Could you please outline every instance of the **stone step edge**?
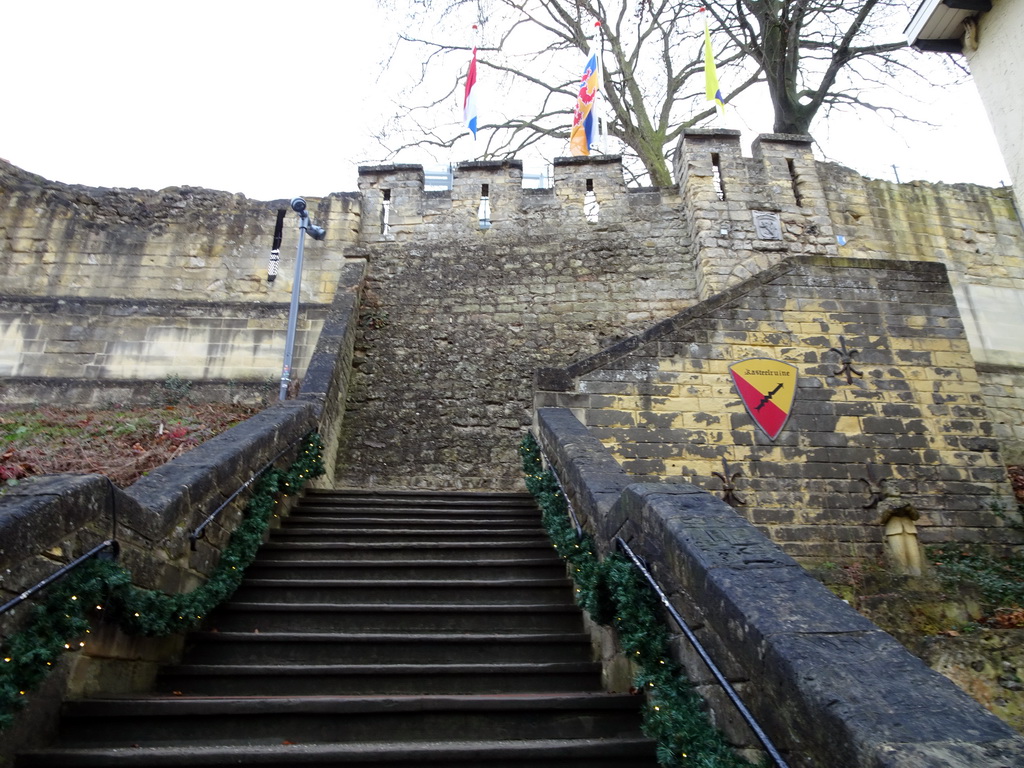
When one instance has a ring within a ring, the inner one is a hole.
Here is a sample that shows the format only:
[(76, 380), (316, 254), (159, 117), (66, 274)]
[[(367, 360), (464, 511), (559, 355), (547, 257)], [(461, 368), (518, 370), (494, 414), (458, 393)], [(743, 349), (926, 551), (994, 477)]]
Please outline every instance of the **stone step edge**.
[(438, 560), (404, 559), (362, 561), (356, 560), (341, 561), (309, 560), (263, 559), (258, 557), (254, 562), (253, 567), (289, 568), (364, 568), (368, 567), (381, 568), (417, 568), (421, 567), (440, 568), (447, 567), (470, 568), (476, 567), (485, 568), (497, 567), (505, 569), (513, 567), (547, 567), (564, 566), (561, 560), (548, 557), (499, 560)]
[(396, 549), (472, 549), (485, 551), (522, 548), (531, 549), (553, 549), (552, 544), (538, 536), (536, 539), (522, 541), (516, 540), (495, 542), (490, 540), (476, 541), (444, 541), (418, 542), (307, 542), (270, 541), (263, 545), (264, 550), (303, 549), (321, 550), (326, 549), (353, 550)]
[(456, 611), (464, 613), (488, 613), (531, 612), (536, 613), (547, 612), (552, 613), (579, 612), (580, 608), (573, 604), (520, 603), (492, 604), (389, 604), (372, 603), (367, 604), (323, 603), (275, 603), (230, 601), (220, 609), (232, 612), (257, 611), (294, 612), (350, 612), (354, 611), (388, 613), (413, 612), (413, 613), (449, 611)]
[(595, 692), (575, 693), (457, 694), (330, 696), (164, 696), (154, 695), (93, 698), (68, 702), (63, 706), (62, 715), (76, 718), (155, 716), (218, 715), (310, 713), (314, 714), (375, 713), (398, 714), (414, 712), (455, 711), (515, 711), (568, 710), (637, 711), (643, 702), (641, 696)]
[(233, 764), (257, 765), (266, 764), (278, 765), (286, 761), (289, 765), (322, 764), (326, 760), (336, 760), (338, 764), (361, 762), (368, 763), (401, 760), (418, 761), (443, 757), (449, 761), (456, 760), (475, 767), (494, 759), (550, 760), (560, 757), (605, 757), (632, 754), (640, 750), (653, 752), (653, 743), (647, 738), (614, 738), (606, 739), (442, 742), (438, 743), (374, 742), (339, 745), (330, 743), (202, 746), (190, 745), (104, 749), (35, 750), (24, 754), (45, 765), (102, 765), (89, 760), (115, 759), (118, 765), (158, 766), (181, 766), (224, 765), (229, 758)]
[(453, 675), (468, 674), (481, 676), (538, 673), (549, 673), (556, 674), (581, 672), (588, 673), (601, 666), (599, 661), (586, 662), (562, 662), (486, 664), (397, 664), (393, 665), (371, 664), (356, 665), (288, 664), (259, 665), (255, 664), (232, 665), (226, 664), (181, 664), (167, 669), (159, 676), (166, 677), (176, 677), (188, 675), (205, 675), (234, 676), (257, 675), (263, 676), (282, 675), (306, 676), (311, 675), (370, 675), (379, 676), (402, 675)]
[(417, 588), (447, 589), (468, 588), (555, 588), (568, 589), (570, 583), (567, 578), (499, 579), (454, 579), (448, 580), (422, 579), (278, 579), (257, 577), (243, 580), (241, 586), (252, 588), (279, 588), (302, 589), (327, 588), (367, 588), (376, 587), (402, 589)]
[(308, 643), (318, 642), (357, 643), (400, 643), (419, 642), (444, 643), (479, 643), (483, 642), (536, 644), (553, 643), (590, 643), (590, 636), (584, 632), (571, 632), (557, 633), (547, 632), (508, 634), (500, 634), (491, 632), (429, 633), (420, 632), (400, 633), (361, 633), (329, 632), (313, 633), (268, 631), (259, 633), (234, 631), (191, 632), (190, 637), (205, 642), (223, 643), (242, 642), (285, 642)]

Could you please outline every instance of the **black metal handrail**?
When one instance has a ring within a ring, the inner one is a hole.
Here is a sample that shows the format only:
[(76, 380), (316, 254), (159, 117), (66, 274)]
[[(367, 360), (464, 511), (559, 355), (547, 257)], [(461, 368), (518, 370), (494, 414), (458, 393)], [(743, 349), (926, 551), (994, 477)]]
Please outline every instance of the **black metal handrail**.
[(198, 540), (204, 537), (207, 528), (219, 515), (229, 505), (250, 485), (300, 442), (308, 438), (314, 431), (310, 431), (290, 443), (272, 459), (258, 470), (211, 513), (189, 534), (190, 547), (192, 551), (196, 550)]
[(621, 537), (616, 537), (615, 542), (617, 546), (632, 562), (658, 597), (661, 603), (695, 650), (770, 757), (778, 768), (789, 768), (787, 764), (777, 749), (715, 663), (687, 623), (675, 608), (642, 561)]
[(24, 592), (0, 606), (0, 615), (13, 608), (73, 570), (86, 561), (107, 549), (111, 549), (113, 558), (117, 557), (120, 551), (120, 544), (115, 539), (108, 539), (72, 561)]
[(110, 478), (104, 476), (109, 488), (111, 527), (111, 537), (59, 569), (49, 576), (0, 606), (0, 615), (12, 609), (79, 566), (86, 561), (107, 549), (111, 550), (111, 559), (116, 559), (120, 552), (120, 545), (117, 539), (117, 507), (116, 488)]
[(543, 460), (553, 476), (561, 494), (566, 503), (567, 511), (576, 533), (577, 540), (582, 540), (584, 533), (583, 528), (575, 512), (571, 499), (565, 490), (555, 466), (549, 459), (538, 442), (538, 449)]

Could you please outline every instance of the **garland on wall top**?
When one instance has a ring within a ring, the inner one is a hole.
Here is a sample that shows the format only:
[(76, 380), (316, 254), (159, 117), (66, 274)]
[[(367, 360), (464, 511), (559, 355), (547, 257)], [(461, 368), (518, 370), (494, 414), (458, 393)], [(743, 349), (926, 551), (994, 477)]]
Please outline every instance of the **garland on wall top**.
[(615, 628), (621, 649), (637, 666), (634, 688), (644, 693), (643, 732), (656, 742), (658, 762), (667, 768), (750, 768), (750, 764), (738, 756), (718, 730), (710, 723), (704, 703), (671, 653), (671, 635), (663, 619), (659, 604), (641, 576), (628, 560), (616, 554), (599, 559), (589, 536), (578, 537), (569, 519), (565, 499), (552, 472), (544, 469), (536, 439), (529, 433), (520, 446), (526, 485), (541, 510), (543, 524), (557, 552), (567, 563), (575, 584), (577, 602), (595, 622)]
[(324, 474), (321, 437), (314, 432), (306, 439), (295, 462), (287, 469), (270, 468), (259, 477), (243, 513), (243, 519), (232, 533), (215, 568), (205, 583), (191, 592), (172, 594), (133, 586), (130, 571), (113, 562), (91, 559), (49, 589), (48, 599), (35, 607), (27, 627), (3, 641), (0, 659), (0, 731), (12, 723), (15, 711), (24, 705), (28, 693), (39, 686), (64, 653), (85, 648), (92, 620), (102, 618), (131, 635), (164, 636), (194, 630), (210, 611), (232, 595), (241, 582), (246, 568), (253, 562), (279, 502), (278, 497), (299, 493), (307, 480)]

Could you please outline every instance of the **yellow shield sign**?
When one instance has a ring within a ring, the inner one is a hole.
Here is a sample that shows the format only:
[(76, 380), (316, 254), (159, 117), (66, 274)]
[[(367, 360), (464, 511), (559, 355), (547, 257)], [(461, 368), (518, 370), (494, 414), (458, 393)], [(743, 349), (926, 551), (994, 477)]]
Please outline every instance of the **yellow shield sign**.
[(729, 369), (742, 402), (757, 426), (773, 441), (782, 430), (790, 414), (796, 392), (798, 369), (789, 363), (767, 358), (752, 358), (732, 364)]

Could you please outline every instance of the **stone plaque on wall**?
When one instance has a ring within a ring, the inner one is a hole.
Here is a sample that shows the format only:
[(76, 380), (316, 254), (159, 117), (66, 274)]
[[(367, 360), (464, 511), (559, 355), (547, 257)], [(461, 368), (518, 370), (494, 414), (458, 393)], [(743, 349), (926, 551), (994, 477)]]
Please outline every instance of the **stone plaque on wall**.
[(764, 240), (781, 240), (782, 238), (780, 214), (772, 212), (754, 210), (752, 214), (755, 230), (758, 238)]

